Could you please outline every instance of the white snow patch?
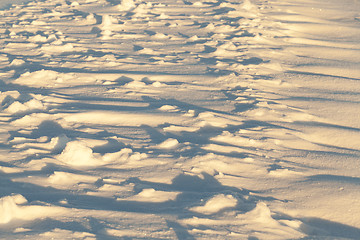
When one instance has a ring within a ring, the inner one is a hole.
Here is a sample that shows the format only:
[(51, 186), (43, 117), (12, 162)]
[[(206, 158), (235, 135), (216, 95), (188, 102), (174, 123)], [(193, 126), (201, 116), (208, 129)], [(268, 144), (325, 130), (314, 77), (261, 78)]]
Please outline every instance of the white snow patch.
[(119, 10), (124, 11), (128, 11), (134, 8), (135, 8), (136, 5), (135, 4), (134, 0), (121, 0), (121, 2), (117, 7)]
[(196, 212), (208, 215), (216, 213), (224, 209), (228, 208), (232, 208), (236, 206), (238, 201), (231, 195), (229, 195), (219, 194), (207, 201), (204, 206), (199, 206), (190, 208), (190, 210)]
[(152, 188), (147, 188), (149, 189), (143, 189), (141, 192), (134, 196), (127, 199), (130, 200), (144, 202), (163, 202), (173, 200), (175, 200), (179, 192), (175, 192), (161, 191), (156, 190)]
[(65, 114), (64, 118), (67, 122), (74, 123), (81, 123), (96, 124), (101, 123), (106, 125), (125, 126), (140, 126), (146, 124), (152, 126), (157, 126), (164, 123), (168, 123), (179, 124), (188, 118), (169, 113), (154, 114), (146, 113), (121, 112), (91, 111), (87, 112), (70, 114)]
[(63, 239), (64, 237), (70, 239), (79, 239), (90, 240), (94, 240), (96, 239), (96, 235), (92, 233), (87, 232), (73, 231), (57, 228), (56, 228), (52, 230), (51, 231), (40, 234), (39, 235), (40, 238), (45, 240), (46, 239)]
[(9, 64), (12, 66), (20, 66), (24, 64), (26, 62), (24, 60), (20, 59), (15, 59)]
[(48, 206), (34, 205), (26, 205), (27, 201), (21, 194), (15, 194), (17, 195), (7, 196), (0, 198), (0, 224), (5, 224), (15, 220), (23, 220), (28, 221), (33, 220), (38, 218), (49, 217), (54, 216), (58, 214), (62, 214), (66, 211), (59, 207)]
[(158, 148), (165, 149), (171, 149), (176, 148), (179, 144), (178, 140), (176, 139), (170, 138), (166, 140), (158, 145)]
[(168, 105), (163, 105), (163, 106), (159, 108), (159, 110), (164, 111), (170, 112), (174, 112), (178, 111), (178, 108), (176, 106)]
[(241, 6), (242, 8), (248, 11), (250, 11), (256, 9), (256, 7), (253, 3), (252, 4), (250, 0), (244, 0), (243, 4)]
[(146, 158), (146, 154), (142, 154), (135, 152), (128, 148), (124, 148), (118, 152), (108, 153), (101, 155), (98, 153), (94, 153), (91, 147), (85, 142), (76, 140), (77, 141), (72, 141), (67, 143), (65, 148), (60, 155), (57, 156), (57, 159), (66, 164), (76, 167), (92, 168), (93, 167), (106, 165), (114, 163), (124, 163), (129, 160), (130, 161), (138, 161), (144, 158)]
[(98, 178), (94, 176), (84, 175), (75, 174), (66, 172), (55, 171), (53, 174), (48, 177), (48, 182), (51, 184), (63, 186), (67, 187), (80, 182), (95, 182)]
[(74, 166), (98, 166), (104, 164), (99, 158), (99, 157), (94, 155), (93, 150), (84, 143), (79, 141), (73, 141), (68, 143), (63, 151), (57, 158), (61, 161), (67, 164)]
[[(39, 70), (39, 71), (23, 73), (20, 77), (15, 80), (14, 79), (14, 83), (22, 85), (30, 86), (35, 87), (47, 87), (51, 88), (71, 85), (83, 85), (91, 83), (96, 83), (98, 78), (91, 76), (73, 73), (60, 73), (55, 71), (49, 70)], [(63, 46), (58, 46), (61, 48)]]
[(44, 110), (45, 108), (45, 107), (42, 102), (36, 99), (32, 99), (24, 103), (21, 103), (17, 101), (13, 102), (10, 106), (7, 107), (6, 111), (12, 114), (16, 113), (29, 111), (32, 110)]

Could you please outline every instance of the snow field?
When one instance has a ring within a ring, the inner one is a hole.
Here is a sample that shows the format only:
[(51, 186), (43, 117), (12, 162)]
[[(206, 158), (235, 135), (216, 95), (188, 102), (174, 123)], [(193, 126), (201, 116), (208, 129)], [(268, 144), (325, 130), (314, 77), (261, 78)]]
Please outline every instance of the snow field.
[(319, 239), (356, 239), (360, 234), (359, 215), (359, 177), (358, 165), (360, 145), (359, 132), (359, 73), (357, 13), (355, 7), (341, 9), (321, 2), (299, 0), (287, 1), (232, 1), (214, 0), (204, 1), (80, 0), (76, 1), (46, 0), (20, 4), (0, 11), (0, 174), (1, 180), (0, 213), (0, 237), (6, 239)]

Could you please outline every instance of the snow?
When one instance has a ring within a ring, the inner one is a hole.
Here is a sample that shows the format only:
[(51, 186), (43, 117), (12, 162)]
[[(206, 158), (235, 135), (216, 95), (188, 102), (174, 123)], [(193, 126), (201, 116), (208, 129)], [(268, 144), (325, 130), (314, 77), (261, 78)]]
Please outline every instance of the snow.
[(225, 196), (224, 194), (220, 194), (208, 200), (204, 206), (199, 206), (191, 208), (189, 210), (204, 214), (213, 214), (218, 212), (223, 209), (228, 208), (232, 208), (236, 206), (237, 204), (237, 200), (231, 195), (229, 195)]
[(23, 220), (30, 221), (38, 218), (49, 217), (55, 215), (61, 214), (67, 210), (59, 207), (53, 206), (30, 205), (30, 206), (24, 205), (28, 202), (22, 195), (18, 194), (11, 196), (6, 196), (0, 199), (1, 206), (0, 211), (1, 215), (0, 222), (3, 225), (16, 220)]
[(360, 1), (270, 0), (146, 1), (142, 0), (35, 0), (31, 1), (0, 1), (0, 239), (281, 239), (360, 239), (360, 173), (359, 169), (360, 149), (360, 49)]
[(1, 0), (0, 3), (0, 8), (8, 7), (8, 6), (12, 4), (12, 5), (22, 3), (29, 2), (29, 0)]

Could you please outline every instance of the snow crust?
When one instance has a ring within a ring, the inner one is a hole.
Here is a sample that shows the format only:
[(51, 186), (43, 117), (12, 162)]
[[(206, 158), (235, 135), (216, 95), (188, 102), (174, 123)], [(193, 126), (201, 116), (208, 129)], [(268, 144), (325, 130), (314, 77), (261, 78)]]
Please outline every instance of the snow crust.
[(0, 239), (269, 239), (360, 239), (360, 170), (360, 70), (360, 2), (351, 0), (338, 1), (292, 0), (206, 0), (163, 1), (123, 0), (36, 0), (32, 1), (0, 1)]

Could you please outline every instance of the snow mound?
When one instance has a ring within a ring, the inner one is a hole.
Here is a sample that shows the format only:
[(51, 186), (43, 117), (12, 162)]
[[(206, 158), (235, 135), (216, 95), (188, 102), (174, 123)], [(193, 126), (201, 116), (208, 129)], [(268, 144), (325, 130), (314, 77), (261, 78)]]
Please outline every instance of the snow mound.
[(115, 20), (112, 16), (105, 14), (107, 15), (102, 16), (102, 23), (101, 28), (104, 30), (110, 30), (112, 29), (112, 25), (115, 24), (116, 21)]
[[(90, 83), (95, 83), (97, 79), (92, 77), (86, 76), (81, 76), (80, 74), (70, 73), (62, 73), (50, 70), (43, 70), (45, 69), (33, 72), (27, 72), (23, 73), (20, 77), (13, 81), (16, 84), (34, 87), (46, 87), (50, 88), (59, 87), (66, 85), (82, 85)], [(66, 49), (66, 47), (62, 46), (57, 46), (61, 50)], [(53, 49), (56, 46), (52, 46)]]
[(84, 143), (79, 141), (74, 141), (67, 143), (67, 144), (64, 150), (58, 157), (59, 160), (70, 165), (77, 166), (96, 166), (101, 165), (103, 164), (101, 160), (102, 159), (100, 159), (94, 155), (93, 150)]
[(254, 221), (261, 223), (268, 224), (269, 226), (272, 225), (278, 225), (278, 222), (272, 218), (271, 213), (271, 211), (267, 205), (263, 202), (259, 202), (256, 206), (256, 208), (246, 214), (246, 216)]
[(101, 155), (98, 153), (94, 153), (92, 148), (88, 146), (85, 142), (81, 141), (72, 141), (67, 143), (65, 148), (62, 153), (57, 156), (57, 159), (66, 164), (76, 167), (93, 167), (105, 165), (113, 163), (123, 163), (129, 160), (135, 161), (143, 159), (146, 155), (145, 154), (135, 153), (129, 148), (125, 148), (117, 152), (112, 153), (108, 153)]
[(216, 213), (226, 208), (231, 208), (236, 206), (238, 202), (232, 195), (229, 195), (219, 194), (207, 201), (205, 205), (203, 206), (199, 206), (191, 208), (190, 210), (196, 212), (208, 215)]
[(162, 111), (163, 111), (167, 112), (166, 111), (170, 112), (174, 112), (178, 111), (178, 108), (175, 106), (167, 105), (163, 105), (163, 106), (158, 109)]
[(27, 203), (27, 201), (23, 196), (18, 194), (18, 195), (11, 196), (7, 196), (0, 199), (0, 224), (8, 223), (9, 222), (14, 218), (15, 218), (22, 214), (20, 214), (20, 208), (18, 205), (22, 204)]
[(36, 99), (32, 99), (27, 102), (23, 103), (16, 101), (9, 106), (6, 110), (8, 112), (13, 114), (15, 113), (22, 112), (26, 112), (30, 110), (40, 109), (38, 110), (40, 110), (45, 108), (42, 102)]
[(134, 1), (132, 0), (122, 0), (120, 4), (117, 6), (120, 11), (128, 11), (134, 8), (136, 7), (134, 6), (136, 6)]
[(10, 222), (14, 220), (33, 220), (38, 218), (47, 217), (58, 214), (64, 211), (62, 208), (56, 207), (33, 205), (29, 206), (24, 204), (27, 204), (27, 200), (21, 194), (15, 194), (17, 195), (7, 196), (0, 198), (0, 224), (5, 224)]
[(26, 63), (25, 62), (25, 61), (21, 59), (15, 59), (9, 64), (12, 66), (20, 66)]
[(13, 114), (25, 112), (29, 112), (32, 110), (45, 110), (46, 108), (41, 100), (38, 96), (33, 94), (31, 95), (24, 95), (24, 96), (17, 91), (9, 91), (1, 93), (0, 94), (1, 109), (8, 113)]
[(162, 191), (158, 191), (152, 188), (148, 188), (150, 189), (144, 189), (138, 194), (128, 199), (129, 200), (137, 201), (142, 202), (163, 202), (173, 200), (175, 200), (179, 192), (172, 192)]
[(61, 135), (55, 137), (51, 139), (49, 146), (50, 146), (50, 149), (56, 152), (56, 151), (60, 151), (64, 149), (69, 141), (70, 140), (65, 134), (61, 134)]
[(176, 148), (179, 144), (178, 140), (170, 138), (166, 140), (158, 145), (158, 148), (165, 149), (171, 149)]
[(256, 9), (256, 6), (253, 4), (252, 4), (250, 0), (245, 0), (243, 4), (241, 6), (242, 8), (248, 11), (250, 11)]
[(20, 77), (14, 81), (14, 83), (22, 85), (43, 87), (45, 84), (45, 86), (49, 86), (52, 82), (60, 81), (60, 75), (65, 75), (54, 71), (48, 70), (39, 70), (41, 71), (31, 72), (33, 73), (27, 72), (23, 74)]
[(89, 240), (96, 239), (96, 235), (92, 233), (86, 232), (74, 231), (66, 230), (58, 228), (56, 228), (52, 230), (51, 231), (40, 234), (41, 239), (85, 239), (83, 240), (87, 239)]
[(56, 171), (51, 175), (47, 179), (49, 183), (66, 187), (70, 186), (79, 182), (95, 182), (98, 178), (93, 176), (89, 176), (76, 174), (65, 172)]

